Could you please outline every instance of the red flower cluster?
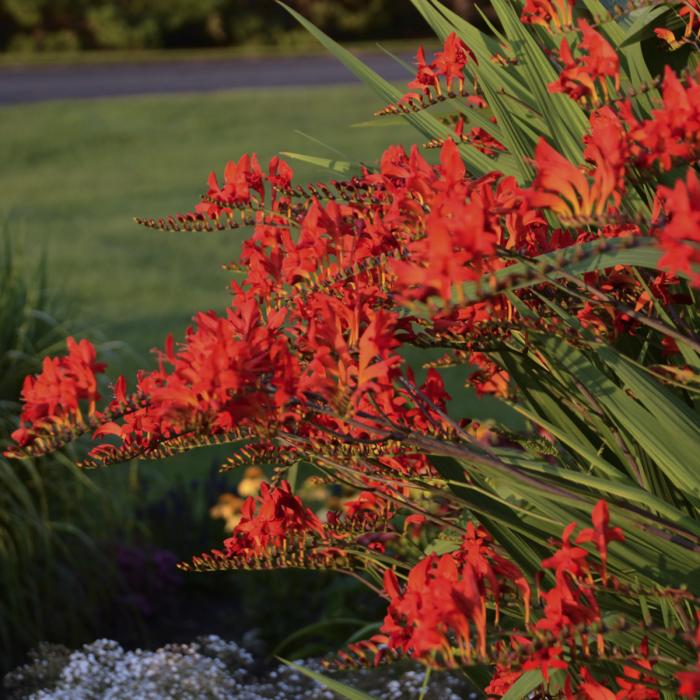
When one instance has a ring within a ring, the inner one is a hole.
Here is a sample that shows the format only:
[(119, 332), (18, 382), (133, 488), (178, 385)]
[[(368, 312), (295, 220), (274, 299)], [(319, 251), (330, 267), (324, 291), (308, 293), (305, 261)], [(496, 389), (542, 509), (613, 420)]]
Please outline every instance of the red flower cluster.
[(35, 377), (29, 376), (25, 378), (22, 390), (23, 409), (21, 419), (21, 427), (12, 434), (12, 438), (21, 446), (27, 445), (32, 439), (32, 434), (26, 426), (51, 431), (55, 428), (83, 421), (81, 402), (86, 402), (87, 415), (93, 417), (96, 412), (96, 403), (100, 398), (97, 383), (97, 375), (105, 371), (105, 364), (97, 362), (95, 347), (85, 338), (78, 343), (70, 336), (67, 340), (68, 353), (65, 357), (45, 358), (42, 365), (42, 372)]
[(501, 598), (503, 586), (514, 585), (519, 592), (524, 605), (525, 617), (525, 623), (529, 621), (530, 612), (531, 592), (529, 584), (523, 574), (517, 566), (499, 554), (494, 547), (493, 539), (486, 529), (469, 521), (459, 550), (454, 555), (458, 560), (472, 566), (478, 577), (483, 596), (485, 590), (484, 583), (488, 582), (490, 590), (490, 595), (495, 605), (495, 622), (499, 623)]
[(696, 287), (700, 287), (700, 181), (693, 170), (689, 170), (687, 183), (677, 179), (674, 189), (663, 187), (658, 190), (664, 204), (664, 209), (669, 221), (662, 229), (659, 235), (659, 242), (665, 253), (658, 263), (672, 274), (681, 272), (687, 275)]
[(682, 82), (670, 67), (666, 67), (663, 79), (662, 93), (663, 101), (660, 107), (653, 110), (650, 119), (638, 119), (635, 115), (629, 101), (624, 102), (619, 110), (628, 132), (630, 158), (639, 168), (648, 168), (658, 164), (664, 170), (670, 170), (672, 166), (681, 162), (690, 162), (696, 160), (700, 154), (700, 147), (697, 136), (700, 131), (700, 70), (695, 71), (695, 75), (687, 75)]
[(341, 513), (330, 511), (324, 524), (292, 491), (288, 482), (282, 480), (277, 487), (262, 483), (260, 496), (247, 498), (241, 510), (241, 518), (234, 528), (230, 537), (223, 541), (224, 549), (193, 557), (191, 563), (180, 563), (180, 569), (206, 571), (223, 569), (287, 567), (314, 568), (333, 568), (343, 571), (351, 570), (352, 557), (347, 548), (360, 546), (377, 551), (384, 551), (384, 544), (397, 536), (390, 523), (394, 514), (388, 501), (370, 492), (361, 492), (356, 499), (346, 502)]
[[(561, 75), (549, 88), (585, 103), (577, 112), (594, 105), (582, 144), (562, 144), (572, 161), (547, 142), (553, 134), (540, 118), (522, 134), (522, 152), (511, 153), (488, 129), (508, 143), (477, 82), (469, 95), (463, 75), (477, 58), (455, 33), (429, 64), (421, 48), (412, 91), (394, 111), (413, 111), (452, 99), (468, 102), (480, 127), (457, 122), (455, 137), (481, 151), (437, 138), (438, 162), (396, 145), (386, 150), (376, 168), (365, 167), (350, 179), (300, 186), (286, 163), (275, 157), (264, 170), (254, 154), (226, 164), (222, 181), (212, 172), (207, 191), (192, 213), (142, 222), (157, 229), (210, 231), (253, 226), (239, 259), (228, 266), (245, 274), (231, 283), (232, 301), (224, 313), (199, 313), (180, 344), (168, 337), (155, 370), (140, 373), (130, 393), (121, 377), (102, 406), (96, 378), (104, 370), (89, 342), (69, 339), (67, 356), (45, 359), (41, 372), (24, 383), (22, 420), (10, 456), (38, 456), (90, 431), (94, 442), (86, 466), (138, 458), (154, 458), (214, 443), (235, 443), (238, 450), (229, 465), (278, 463), (282, 469), (303, 458), (339, 475), (360, 494), (323, 522), (282, 482), (249, 499), (224, 550), (197, 557), (186, 568), (201, 570), (303, 566), (353, 572), (375, 588), (383, 580), (389, 606), (381, 634), (355, 647), (360, 655), (405, 654), (435, 666), (479, 662), (495, 664), (496, 674), (487, 691), (500, 698), (527, 669), (567, 676), (561, 692), (568, 698), (655, 699), (661, 691), (655, 672), (667, 661), (645, 640), (645, 628), (625, 629), (629, 659), (614, 656), (604, 612), (605, 596), (633, 598), (637, 592), (608, 558), (609, 543), (624, 541), (601, 500), (592, 511), (592, 526), (576, 535), (573, 522), (537, 567), (547, 536), (540, 536), (523, 572), (479, 525), (470, 522), (453, 552), (425, 556), (404, 576), (406, 548), (423, 547), (432, 531), (463, 526), (472, 502), (434, 495), (435, 487), (455, 483), (440, 471), (433, 456), (485, 467), (484, 483), (464, 472), (464, 490), (489, 497), (491, 484), (505, 479), (503, 467), (524, 480), (565, 454), (594, 454), (599, 447), (556, 437), (560, 425), (543, 425), (524, 436), (450, 415), (442, 369), (451, 366), (476, 393), (519, 402), (521, 390), (533, 406), (546, 391), (539, 377), (573, 387), (578, 376), (557, 375), (529, 341), (550, 336), (582, 352), (620, 338), (665, 361), (667, 374), (686, 372), (679, 348), (691, 286), (700, 287), (700, 182), (690, 166), (700, 155), (700, 75), (679, 77), (667, 69), (656, 109), (609, 95), (619, 89), (621, 63), (611, 45), (583, 19), (573, 26), (572, 0), (525, 0), (522, 21), (579, 35), (560, 46)], [(655, 244), (661, 253), (653, 272), (620, 262), (607, 268), (591, 259), (643, 246), (644, 260), (653, 257)], [(612, 451), (621, 464), (620, 482), (639, 470), (639, 484), (646, 478), (622, 435), (615, 434)], [(580, 404), (566, 396), (565, 412), (590, 411), (607, 435), (610, 409), (588, 396)], [(441, 351), (420, 384), (405, 360), (414, 348)], [(496, 489), (504, 510), (549, 519)], [(467, 171), (461, 150), (494, 167), (478, 179)], [(690, 697), (698, 687), (698, 672), (684, 671), (677, 676), (681, 694)], [(525, 184), (498, 171), (517, 162), (535, 175)], [(677, 327), (658, 318), (658, 304), (679, 306)], [(497, 58), (492, 69), (514, 75), (521, 69), (516, 59)], [(640, 594), (688, 600), (681, 592), (640, 589)], [(516, 387), (519, 363), (532, 375), (532, 386)], [(600, 670), (612, 659), (620, 670), (607, 684)], [(621, 378), (618, 392), (635, 402), (635, 391)], [(674, 177), (679, 166), (689, 169), (685, 178)]]
[(492, 537), (482, 528), (469, 523), (460, 548), (454, 552), (440, 556), (432, 555), (425, 558), (410, 571), (405, 589), (401, 587), (395, 574), (390, 568), (385, 571), (384, 586), (390, 601), (388, 612), (381, 630), (388, 648), (435, 665), (456, 665), (459, 661), (463, 662), (485, 657), (487, 652), (487, 599), (494, 602), (496, 607), (495, 622), (498, 623), (500, 602), (505, 590), (514, 588), (519, 590), (529, 615), (530, 587), (519, 568), (493, 550)]
[(676, 677), (679, 683), (679, 688), (678, 692), (681, 697), (692, 698), (697, 698), (700, 694), (700, 613), (697, 613), (696, 622), (696, 628), (694, 640), (698, 656), (697, 663), (695, 669), (689, 671), (679, 672)]
[(288, 482), (283, 481), (277, 489), (262, 483), (260, 497), (248, 497), (242, 509), (242, 518), (234, 530), (231, 537), (224, 541), (226, 557), (245, 557), (260, 556), (270, 547), (279, 548), (285, 540), (296, 536), (314, 533), (323, 536), (324, 530), (322, 523), (310, 509), (304, 506), (299, 498), (292, 493)]
[(576, 100), (586, 99), (596, 104), (601, 100), (596, 87), (596, 81), (602, 90), (604, 98), (608, 98), (607, 78), (612, 79), (616, 90), (620, 88), (620, 70), (618, 54), (606, 40), (587, 23), (582, 19), (577, 22), (582, 38), (577, 46), (582, 55), (575, 59), (567, 40), (563, 38), (559, 51), (559, 58), (563, 67), (558, 79), (548, 86), (551, 93), (564, 93)]
[(566, 29), (573, 26), (573, 18), (572, 11), (575, 3), (574, 0), (526, 0), (523, 9), (521, 16), (521, 22), (528, 24), (535, 24), (543, 26), (549, 30), (553, 26), (558, 30)]
[(427, 64), (424, 50), (421, 45), (416, 56), (416, 62), (418, 67), (416, 77), (408, 84), (408, 88), (413, 91), (404, 96), (403, 101), (420, 100), (422, 94), (429, 97), (433, 89), (438, 95), (442, 94), (441, 79), (445, 81), (447, 92), (451, 91), (456, 80), (457, 90), (461, 93), (464, 86), (464, 68), (471, 61), (476, 63), (476, 58), (470, 48), (453, 32), (446, 39), (442, 51), (436, 53), (432, 62)]
[[(291, 407), (307, 404), (312, 395), (334, 406), (350, 405), (365, 412), (377, 412), (363, 399), (369, 393), (395, 415), (411, 409), (409, 403), (396, 404), (393, 383), (402, 362), (394, 350), (416, 334), (391, 308), (391, 303), (440, 297), (448, 303), (460, 300), (461, 285), (514, 263), (498, 250), (533, 256), (578, 242), (566, 231), (549, 229), (540, 212), (546, 208), (568, 222), (615, 215), (626, 178), (626, 162), (654, 123), (651, 119), (630, 129), (609, 107), (593, 113), (585, 153), (593, 167), (582, 172), (542, 140), (535, 153), (537, 174), (531, 189), (520, 189), (513, 179), (491, 175), (479, 180), (470, 179), (453, 141), (443, 144), (439, 166), (430, 166), (417, 151), (393, 147), (384, 154), (379, 171), (338, 187), (344, 200), (323, 205), (314, 196), (305, 210), (293, 202), (289, 167), (276, 159), (265, 176), (254, 158), (227, 165), (224, 188), (210, 187), (203, 216), (218, 222), (239, 207), (258, 211), (256, 230), (241, 254), (249, 273), (242, 284), (233, 283), (234, 301), (224, 316), (199, 313), (180, 350), (170, 340), (157, 371), (140, 375), (135, 394), (126, 397), (123, 384), (104, 416), (120, 412), (125, 401), (131, 405), (120, 422), (109, 420), (94, 434), (119, 436), (122, 446), (107, 443), (94, 449), (92, 456), (104, 462), (150, 452), (160, 444), (192, 433), (271, 430), (299, 417)], [(25, 383), (23, 425), (16, 437), (21, 449), (42, 451), (35, 441), (51, 422), (82, 421), (77, 400), (87, 399), (89, 415), (99, 420), (94, 374), (102, 369), (85, 343), (71, 348), (68, 358), (47, 360), (41, 375)], [(667, 210), (668, 223), (657, 227), (658, 244), (666, 251), (661, 264), (699, 284), (697, 240), (700, 234), (695, 176), (689, 175), (688, 183), (658, 190)], [(435, 332), (468, 335), (484, 323), (511, 320), (514, 307), (502, 298), (459, 307), (433, 318)], [(479, 369), (471, 376), (480, 392), (506, 394), (507, 375), (475, 347), (470, 359)], [(608, 286), (624, 302), (647, 295), (634, 281), (613, 270), (596, 274), (599, 287)], [(590, 328), (634, 331), (625, 314), (614, 313), (612, 325), (586, 304), (578, 313)], [(608, 224), (598, 235), (607, 238), (642, 234), (637, 226)], [(671, 152), (680, 135), (671, 130), (662, 150)], [(681, 93), (688, 104), (697, 100), (695, 83)], [(295, 241), (290, 234), (289, 214), (300, 229)], [(362, 285), (344, 284), (347, 269)], [(670, 114), (671, 106), (667, 89), (662, 114)], [(673, 77), (669, 90), (677, 96), (679, 83)], [(663, 296), (672, 279), (656, 287)], [(596, 235), (585, 232), (577, 241), (592, 240)], [(290, 288), (303, 291), (298, 297), (290, 296)], [(266, 200), (269, 214), (260, 209)]]
[[(519, 568), (495, 551), (491, 538), (483, 528), (469, 524), (460, 548), (443, 556), (429, 555), (412, 568), (403, 588), (391, 568), (385, 572), (385, 589), (390, 601), (381, 636), (369, 640), (375, 645), (384, 643), (390, 651), (398, 652), (437, 666), (451, 666), (461, 661), (497, 657), (495, 677), (485, 691), (491, 698), (503, 697), (524, 672), (538, 669), (548, 681), (552, 670), (566, 671), (565, 697), (570, 700), (599, 697), (614, 700), (655, 700), (661, 697), (657, 680), (651, 672), (654, 665), (646, 640), (642, 640), (638, 653), (624, 668), (624, 674), (615, 678), (616, 691), (610, 683), (602, 684), (582, 662), (591, 662), (596, 657), (589, 652), (588, 630), (601, 627), (601, 611), (597, 596), (609, 585), (616, 589), (620, 583), (607, 580), (606, 563), (609, 542), (625, 540), (619, 528), (610, 528), (607, 504), (601, 499), (593, 510), (593, 527), (581, 531), (574, 544), (571, 540), (576, 524), (565, 527), (558, 549), (542, 562), (542, 569), (554, 571), (554, 586), (540, 594), (544, 606), (533, 621), (528, 621), (530, 606), (530, 587)], [(525, 631), (512, 635), (510, 646), (499, 641), (488, 647), (487, 604), (495, 605), (494, 625), (498, 624), (500, 600), (505, 597), (510, 604), (517, 595), (525, 607)], [(604, 660), (609, 644), (600, 630), (597, 634), (597, 656)], [(684, 673), (679, 677), (685, 694), (697, 681), (693, 673)], [(589, 552), (577, 544), (593, 543), (601, 563), (591, 561)]]
[(406, 588), (402, 591), (393, 570), (387, 569), (384, 581), (385, 590), (391, 601), (381, 631), (386, 635), (389, 647), (430, 663), (435, 663), (437, 654), (441, 662), (451, 666), (456, 664), (456, 657), (463, 661), (472, 660), (475, 651), (477, 656), (486, 656), (486, 609), (480, 586), (480, 577), (470, 563), (459, 565), (453, 555), (447, 554), (442, 556), (430, 555), (414, 567), (409, 574)]

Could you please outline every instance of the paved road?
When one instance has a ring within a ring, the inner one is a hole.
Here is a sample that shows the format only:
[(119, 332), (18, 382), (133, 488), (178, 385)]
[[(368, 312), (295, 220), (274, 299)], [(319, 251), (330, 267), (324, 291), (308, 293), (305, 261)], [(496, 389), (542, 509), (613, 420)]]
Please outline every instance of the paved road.
[[(145, 63), (4, 68), (0, 69), (0, 105), (68, 98), (86, 98), (146, 94), (209, 91), (256, 87), (325, 85), (352, 82), (357, 80), (344, 66), (331, 56), (252, 59), (200, 60)], [(366, 54), (361, 56), (364, 61), (389, 80), (405, 80), (408, 76), (407, 70), (386, 54)], [(401, 55), (402, 60), (412, 63), (412, 56)]]

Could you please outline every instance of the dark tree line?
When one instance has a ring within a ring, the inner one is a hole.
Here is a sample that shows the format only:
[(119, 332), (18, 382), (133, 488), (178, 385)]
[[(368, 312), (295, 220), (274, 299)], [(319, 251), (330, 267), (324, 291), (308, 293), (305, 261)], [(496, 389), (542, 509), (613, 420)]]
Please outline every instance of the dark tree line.
[[(306, 40), (292, 18), (272, 0), (0, 0), (0, 49), (33, 51), (230, 46), (252, 42), (282, 45)], [(416, 37), (426, 34), (426, 25), (408, 0), (288, 0), (290, 4), (334, 37), (345, 41)], [(464, 16), (472, 10), (472, 0), (446, 0), (447, 4)]]

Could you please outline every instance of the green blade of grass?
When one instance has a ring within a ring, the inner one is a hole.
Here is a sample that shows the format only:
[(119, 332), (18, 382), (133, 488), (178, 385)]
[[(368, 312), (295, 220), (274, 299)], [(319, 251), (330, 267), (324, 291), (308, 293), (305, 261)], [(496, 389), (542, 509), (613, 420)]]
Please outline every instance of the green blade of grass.
[[(583, 352), (554, 338), (537, 334), (537, 343), (558, 366), (575, 377), (602, 405), (611, 419), (617, 423), (623, 434), (628, 435), (640, 446), (677, 487), (696, 498), (700, 498), (700, 484), (696, 470), (687, 460), (687, 455), (697, 451), (697, 421), (694, 427), (671, 402), (665, 399), (660, 406), (654, 401), (662, 401), (663, 393), (657, 389), (650, 398), (651, 389), (628, 367), (619, 368), (616, 363), (615, 370), (623, 373), (633, 392), (634, 398), (620, 388), (586, 358)], [(601, 347), (600, 351), (610, 362), (611, 354)], [(692, 531), (700, 534), (700, 525), (694, 525)], [(639, 401), (645, 398), (650, 402), (645, 404)]]
[[(541, 560), (546, 550), (542, 547), (537, 547), (530, 538), (538, 538), (537, 532), (533, 527), (529, 533), (529, 529), (516, 513), (485, 494), (473, 494), (458, 485), (465, 477), (465, 467), (452, 457), (435, 454), (431, 456), (431, 462), (441, 476), (449, 481), (451, 490), (472, 504), (473, 512), (478, 513), (479, 518), (519, 566), (532, 575), (539, 570)], [(483, 486), (480, 478), (469, 470), (470, 478), (475, 479)], [(539, 535), (542, 544), (546, 543), (547, 534)], [(525, 541), (525, 532), (530, 541)]]
[[(600, 243), (596, 241), (574, 246), (538, 256), (533, 260), (544, 269), (548, 266), (556, 268), (546, 274), (553, 279), (558, 279), (557, 268), (561, 268), (570, 274), (578, 275), (619, 265), (626, 265), (654, 269), (658, 269), (658, 263), (661, 253), (653, 239), (641, 237), (633, 248), (627, 247), (624, 241), (611, 242), (609, 251), (598, 252)], [(526, 279), (532, 266), (521, 262), (493, 273), (488, 279), (511, 290), (523, 289), (541, 284), (541, 279)], [(480, 282), (468, 282), (452, 289), (452, 304), (478, 301), (484, 297), (481, 291), (487, 279)], [(424, 304), (413, 304), (410, 310), (416, 310), (422, 316), (427, 317), (428, 311)], [(442, 300), (433, 300), (433, 304), (439, 308), (446, 305)]]
[(502, 700), (522, 700), (528, 697), (531, 692), (543, 685), (544, 681), (542, 674), (539, 670), (531, 670), (525, 672), (510, 688), (507, 693), (503, 696)]
[(493, 0), (493, 5), (516, 53), (521, 57), (520, 65), (526, 83), (530, 88), (535, 99), (538, 111), (546, 121), (553, 144), (567, 159), (574, 163), (582, 163), (582, 139), (588, 128), (588, 119), (578, 104), (566, 95), (550, 93), (547, 86), (558, 78), (557, 73), (549, 60), (537, 45), (532, 35), (525, 29), (511, 3), (505, 0)]
[(292, 160), (303, 162), (335, 172), (343, 174), (349, 172), (354, 167), (359, 168), (361, 164), (355, 164), (348, 161), (336, 160), (292, 152), (283, 151), (279, 154)]
[(365, 620), (361, 620), (354, 618), (334, 618), (336, 619), (323, 620), (303, 627), (297, 630), (278, 643), (271, 655), (278, 656), (282, 650), (305, 637), (339, 626), (350, 626), (364, 629), (368, 624)]
[(303, 666), (279, 657), (277, 657), (281, 662), (329, 689), (348, 700), (376, 700), (372, 696), (326, 676), (308, 669)]
[[(403, 94), (350, 52), (321, 31), (299, 13), (279, 0), (275, 0), (355, 75), (373, 89), (386, 103), (391, 104), (398, 102)], [(452, 131), (425, 110), (409, 111), (405, 116), (407, 121), (415, 127), (429, 139), (446, 139), (452, 137)], [(467, 165), (476, 176), (481, 176), (493, 170), (493, 165), (489, 158), (468, 144), (462, 144), (460, 150)]]

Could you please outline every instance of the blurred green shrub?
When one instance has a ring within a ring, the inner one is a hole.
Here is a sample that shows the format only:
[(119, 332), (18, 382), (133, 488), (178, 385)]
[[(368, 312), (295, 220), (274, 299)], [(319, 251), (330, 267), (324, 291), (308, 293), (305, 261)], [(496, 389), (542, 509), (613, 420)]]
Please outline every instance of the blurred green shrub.
[[(309, 41), (308, 35), (299, 31), (290, 16), (273, 1), (249, 0), (0, 0), (0, 50), (37, 51), (224, 46), (251, 43), (276, 44), (281, 45)], [(414, 9), (394, 0), (290, 0), (289, 4), (302, 12), (321, 28), (342, 40), (384, 39), (420, 36), (424, 31), (422, 19)], [(453, 0), (446, 3), (462, 14), (468, 13), (473, 5), (469, 0)]]
[[(276, 572), (263, 572), (252, 578), (240, 574), (214, 581), (196, 577), (181, 581), (175, 566), (178, 557), (206, 549), (221, 532), (221, 522), (210, 517), (208, 510), (231, 485), (214, 469), (197, 481), (176, 480), (159, 486), (135, 470), (128, 485), (125, 472), (79, 472), (68, 454), (59, 453), (39, 460), (6, 460), (0, 456), (0, 675), (24, 661), (28, 651), (43, 641), (74, 647), (98, 637), (109, 635), (128, 645), (167, 643), (174, 637), (190, 640), (192, 634), (209, 632), (215, 614), (227, 609), (228, 618), (217, 625), (222, 633), (240, 635), (247, 629), (257, 628), (271, 649), (306, 623), (339, 618), (374, 619), (379, 613), (375, 599), (354, 581), (333, 575), (319, 576), (306, 571), (287, 578)], [(22, 378), (39, 370), (43, 357), (58, 352), (76, 324), (65, 320), (75, 315), (50, 291), (42, 262), (32, 271), (17, 261), (7, 240), (0, 250), (0, 455), (17, 423)], [(353, 628), (331, 626), (289, 641), (284, 650), (318, 653), (330, 646), (340, 646)], [(231, 610), (221, 606), (222, 595), (230, 595), (232, 585), (238, 593)], [(285, 616), (269, 616), (271, 605), (279, 609), (292, 602)]]
[[(110, 495), (77, 469), (66, 455), (59, 453), (40, 462), (26, 460), (9, 462), (0, 457), (0, 671), (17, 663), (25, 652), (42, 639), (78, 644), (94, 633), (118, 586), (118, 573), (110, 553), (104, 551), (103, 541), (114, 533), (123, 516), (114, 491)], [(16, 425), (19, 395), (23, 378), (27, 372), (35, 372), (46, 354), (54, 351), (70, 329), (57, 319), (67, 317), (48, 292), (43, 264), (39, 265), (32, 276), (18, 267), (7, 242), (0, 254), (0, 434), (5, 439)], [(0, 450), (6, 446), (0, 440)]]

